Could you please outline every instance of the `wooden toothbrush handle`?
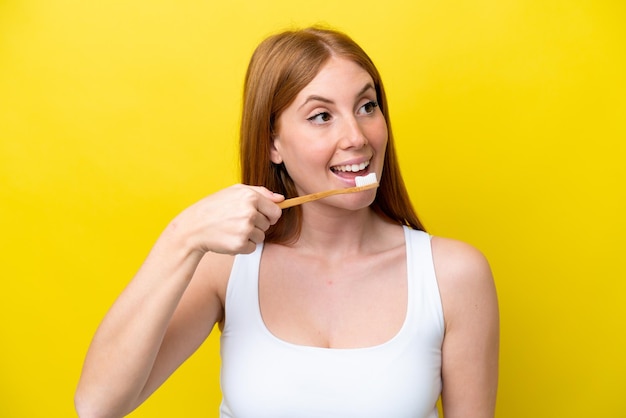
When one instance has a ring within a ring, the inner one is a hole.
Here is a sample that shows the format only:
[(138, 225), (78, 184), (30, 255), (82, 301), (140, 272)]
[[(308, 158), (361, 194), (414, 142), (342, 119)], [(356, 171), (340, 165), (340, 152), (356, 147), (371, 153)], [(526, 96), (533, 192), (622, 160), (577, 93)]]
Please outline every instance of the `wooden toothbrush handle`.
[(351, 193), (358, 192), (378, 187), (378, 183), (373, 183), (363, 186), (358, 186), (341, 189), (336, 189), (320, 192), (314, 193), (285, 200), (277, 204), (282, 209), (284, 209), (298, 205), (328, 197), (334, 195)]

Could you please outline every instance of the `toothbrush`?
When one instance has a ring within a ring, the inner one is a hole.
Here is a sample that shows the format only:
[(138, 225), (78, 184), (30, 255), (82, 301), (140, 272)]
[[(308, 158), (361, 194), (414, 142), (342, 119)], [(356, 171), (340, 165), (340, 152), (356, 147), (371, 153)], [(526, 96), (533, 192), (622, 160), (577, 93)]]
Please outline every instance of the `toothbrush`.
[(342, 189), (336, 189), (314, 193), (285, 200), (277, 205), (282, 209), (283, 209), (309, 202), (335, 195), (340, 194), (353, 193), (375, 188), (379, 186), (376, 175), (375, 173), (371, 173), (365, 176), (359, 176), (355, 177), (355, 182), (356, 186)]

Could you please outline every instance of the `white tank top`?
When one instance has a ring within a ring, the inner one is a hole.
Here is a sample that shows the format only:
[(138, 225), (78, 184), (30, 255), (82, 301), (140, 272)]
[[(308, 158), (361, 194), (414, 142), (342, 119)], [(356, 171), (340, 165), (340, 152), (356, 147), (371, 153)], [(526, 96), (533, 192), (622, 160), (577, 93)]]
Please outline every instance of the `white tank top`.
[(259, 245), (254, 253), (236, 257), (227, 288), (225, 306), (225, 322), (221, 338), (221, 385), (223, 397), (220, 409), (220, 418), (340, 418), (409, 418), (437, 418), (436, 402), (441, 392), (441, 350), (444, 332), (443, 311), (434, 271), (429, 234), (404, 227), (406, 243), (408, 287), (408, 304), (406, 317), (400, 331), (389, 341), (376, 346), (352, 349), (335, 349), (296, 345), (277, 338), (266, 328), (260, 313), (258, 290), (259, 265), (263, 246)]

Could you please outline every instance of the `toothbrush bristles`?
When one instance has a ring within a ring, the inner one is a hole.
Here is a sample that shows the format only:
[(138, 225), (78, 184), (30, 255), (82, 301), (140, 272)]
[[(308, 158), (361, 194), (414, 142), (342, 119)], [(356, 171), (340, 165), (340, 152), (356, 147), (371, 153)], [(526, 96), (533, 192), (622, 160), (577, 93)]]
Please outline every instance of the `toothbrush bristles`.
[(376, 183), (377, 183), (377, 177), (375, 173), (371, 173), (365, 176), (359, 176), (355, 177), (355, 184), (357, 187), (361, 187)]

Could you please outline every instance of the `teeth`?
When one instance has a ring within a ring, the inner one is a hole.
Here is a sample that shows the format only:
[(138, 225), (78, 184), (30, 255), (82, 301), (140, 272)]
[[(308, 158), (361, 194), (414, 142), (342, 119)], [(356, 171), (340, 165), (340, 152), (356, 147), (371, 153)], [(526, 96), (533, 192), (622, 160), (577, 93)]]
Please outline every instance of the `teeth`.
[(365, 168), (369, 166), (369, 161), (359, 164), (345, 165), (335, 166), (331, 168), (335, 171), (344, 172), (356, 172), (364, 170)]

